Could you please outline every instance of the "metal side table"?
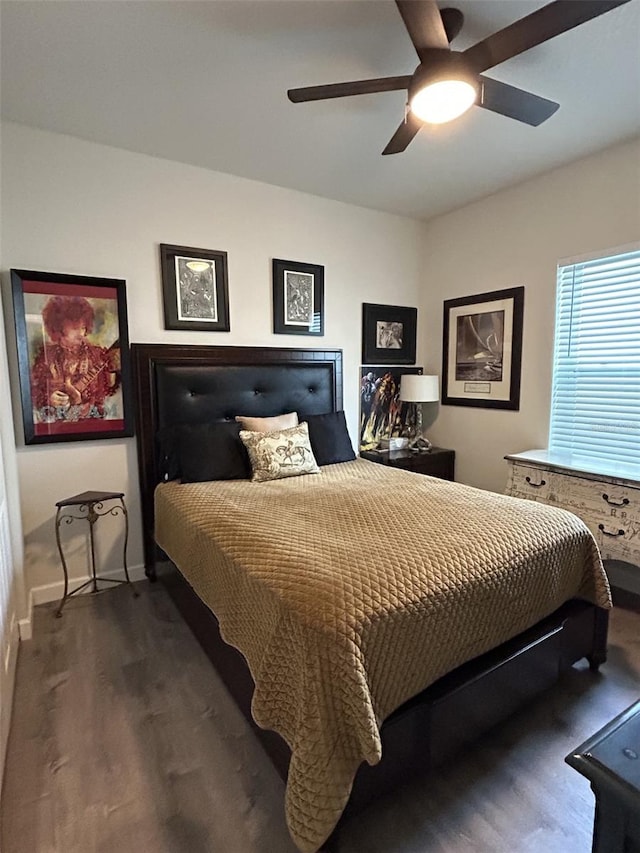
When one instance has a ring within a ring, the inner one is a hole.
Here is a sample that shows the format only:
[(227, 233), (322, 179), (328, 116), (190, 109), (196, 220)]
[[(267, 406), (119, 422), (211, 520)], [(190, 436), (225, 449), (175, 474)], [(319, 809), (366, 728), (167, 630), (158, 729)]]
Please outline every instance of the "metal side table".
[[(132, 588), (134, 596), (138, 595), (129, 578), (126, 556), (128, 537), (128, 515), (124, 499), (124, 493), (118, 492), (87, 491), (56, 502), (57, 509), (55, 523), (56, 541), (62, 564), (64, 575), (64, 594), (55, 613), (56, 617), (61, 617), (63, 608), (69, 598), (92, 584), (92, 593), (98, 593), (98, 581), (116, 584), (128, 584)], [(94, 525), (99, 518), (106, 515), (123, 515), (125, 524), (123, 554), (124, 579), (101, 577), (96, 574), (94, 536)], [(68, 570), (60, 538), (60, 527), (62, 523), (70, 524), (75, 520), (86, 520), (89, 525), (90, 542), (91, 578), (69, 592)], [(105, 509), (104, 503), (120, 502)], [(77, 508), (77, 514), (66, 510), (73, 507)]]

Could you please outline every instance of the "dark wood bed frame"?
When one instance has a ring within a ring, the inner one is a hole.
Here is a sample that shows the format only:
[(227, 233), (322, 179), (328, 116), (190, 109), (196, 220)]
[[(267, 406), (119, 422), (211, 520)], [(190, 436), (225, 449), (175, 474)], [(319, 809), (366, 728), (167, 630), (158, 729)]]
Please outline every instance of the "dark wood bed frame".
[[(194, 592), (175, 566), (159, 551), (154, 540), (153, 492), (161, 480), (155, 436), (159, 428), (182, 422), (194, 423), (230, 418), (237, 414), (269, 416), (291, 411), (310, 415), (342, 408), (342, 351), (337, 350), (132, 344), (137, 438), (146, 575), (152, 580), (160, 577), (283, 778), (286, 779), (290, 750), (278, 734), (258, 728), (249, 711), (254, 684), (243, 656), (221, 639), (216, 617)], [(486, 654), (454, 670), (394, 712), (381, 727), (383, 758), (377, 766), (361, 765), (342, 821), (381, 795), (396, 788), (414, 774), (433, 768), (551, 685), (578, 660), (587, 657), (592, 671), (605, 661), (609, 612), (581, 600), (572, 600), (534, 627)]]

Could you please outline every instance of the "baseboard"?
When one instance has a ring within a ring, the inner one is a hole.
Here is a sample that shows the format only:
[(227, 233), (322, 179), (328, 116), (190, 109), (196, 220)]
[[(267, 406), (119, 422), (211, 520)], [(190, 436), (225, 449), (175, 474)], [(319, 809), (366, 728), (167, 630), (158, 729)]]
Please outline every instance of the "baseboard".
[(7, 743), (10, 728), (18, 648), (20, 639), (18, 622), (12, 614), (4, 656), (0, 670), (0, 693), (2, 697), (2, 704), (0, 708), (0, 794), (1, 794)]
[[(32, 638), (33, 608), (39, 605), (60, 600), (64, 591), (64, 581), (58, 581), (53, 583), (30, 588), (28, 599), (28, 616), (18, 622), (20, 640), (27, 640)], [(128, 568), (130, 578), (133, 583), (146, 578), (144, 564)], [(89, 580), (89, 575), (69, 579), (69, 588), (72, 590)], [(99, 574), (106, 578), (123, 578), (122, 568), (111, 571), (104, 571)], [(90, 588), (88, 587), (79, 594), (90, 594)]]
[(30, 589), (27, 599), (27, 615), (22, 619), (18, 620), (18, 629), (20, 641), (25, 641), (32, 638), (32, 625), (33, 603), (33, 597), (32, 592)]

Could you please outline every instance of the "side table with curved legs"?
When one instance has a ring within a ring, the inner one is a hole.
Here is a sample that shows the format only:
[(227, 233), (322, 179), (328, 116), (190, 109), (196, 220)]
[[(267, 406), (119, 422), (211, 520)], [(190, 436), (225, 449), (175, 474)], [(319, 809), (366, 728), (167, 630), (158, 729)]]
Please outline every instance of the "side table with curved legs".
[[(98, 593), (98, 581), (116, 584), (128, 584), (132, 588), (134, 596), (138, 595), (129, 578), (126, 555), (128, 539), (128, 515), (124, 499), (124, 493), (118, 492), (87, 491), (77, 495), (58, 501), (55, 524), (56, 541), (64, 573), (64, 594), (55, 613), (56, 617), (61, 617), (63, 608), (68, 599), (88, 586), (92, 586), (91, 593)], [(123, 564), (125, 579), (102, 577), (96, 575), (94, 535), (94, 525), (99, 518), (108, 515), (123, 515), (125, 524), (123, 554)], [(68, 571), (60, 536), (61, 523), (70, 524), (75, 520), (86, 520), (89, 525), (91, 569), (91, 578), (69, 592), (69, 582)], [(104, 508), (104, 503), (119, 501), (115, 506)], [(77, 507), (77, 515), (65, 510), (71, 507)]]

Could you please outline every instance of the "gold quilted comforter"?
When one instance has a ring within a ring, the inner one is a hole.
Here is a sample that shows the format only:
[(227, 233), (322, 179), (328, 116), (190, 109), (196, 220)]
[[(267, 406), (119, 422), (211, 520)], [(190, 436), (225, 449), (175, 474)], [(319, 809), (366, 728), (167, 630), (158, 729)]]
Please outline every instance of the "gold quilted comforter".
[(245, 655), (256, 685), (251, 712), (260, 726), (277, 731), (293, 751), (285, 796), (289, 831), (302, 852), (316, 851), (332, 831), (346, 804), (356, 770), (361, 762), (377, 763), (381, 757), (379, 725), (396, 708), (445, 673), (532, 626), (573, 596), (610, 607), (608, 586), (594, 539), (583, 522), (570, 512), (360, 460), (324, 467), (321, 473), (262, 483), (235, 481), (188, 484), (166, 483), (156, 489), (156, 539), (218, 618), (223, 637)]

